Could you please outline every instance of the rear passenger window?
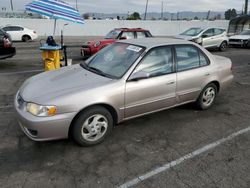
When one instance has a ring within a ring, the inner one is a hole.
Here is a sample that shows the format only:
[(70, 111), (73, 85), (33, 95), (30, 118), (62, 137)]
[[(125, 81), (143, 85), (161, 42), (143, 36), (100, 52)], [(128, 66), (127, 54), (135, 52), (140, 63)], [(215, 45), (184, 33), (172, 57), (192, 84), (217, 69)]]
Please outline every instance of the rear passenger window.
[(199, 54), (200, 56), (200, 66), (205, 66), (209, 64), (209, 63), (206, 57), (200, 52)]
[(145, 38), (146, 37), (144, 32), (137, 32), (137, 38)]
[(225, 31), (222, 29), (215, 28), (214, 31), (214, 35), (219, 35), (223, 33)]
[(177, 71), (181, 71), (190, 69), (194, 68), (199, 67), (199, 54), (196, 48), (195, 48), (191, 46), (177, 46), (176, 49)]
[(126, 39), (130, 39), (134, 38), (134, 32), (123, 32), (121, 37), (126, 37)]
[(205, 66), (209, 64), (209, 62), (205, 55), (199, 50), (196, 47), (192, 46), (178, 46), (174, 49), (176, 49), (176, 57), (177, 67), (177, 71), (182, 71), (200, 67), (201, 66)]

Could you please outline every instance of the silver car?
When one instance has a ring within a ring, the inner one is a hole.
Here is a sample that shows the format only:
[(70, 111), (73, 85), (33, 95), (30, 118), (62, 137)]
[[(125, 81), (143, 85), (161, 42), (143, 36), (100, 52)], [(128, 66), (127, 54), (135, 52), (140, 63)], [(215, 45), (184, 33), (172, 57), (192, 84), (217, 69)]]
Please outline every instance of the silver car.
[(195, 42), (201, 45), (206, 48), (216, 48), (220, 50), (221, 51), (225, 51), (228, 45), (228, 39), (226, 30), (222, 28), (202, 28), (196, 27), (198, 28), (191, 28), (180, 34), (176, 36), (175, 37), (175, 38), (188, 40), (189, 41)]
[(103, 140), (111, 131), (114, 125), (126, 120), (184, 104), (192, 102), (196, 102), (197, 106), (203, 110), (207, 109), (212, 106), (218, 93), (224, 90), (231, 82), (233, 78), (231, 69), (232, 65), (231, 60), (227, 58), (213, 55), (203, 48), (194, 43), (177, 39), (149, 38), (147, 39), (133, 39), (115, 43), (106, 47), (86, 61), (76, 65), (59, 69), (55, 71), (45, 72), (32, 77), (25, 81), (17, 93), (15, 99), (15, 107), (19, 124), (24, 133), (31, 139), (37, 141), (41, 141), (66, 138), (71, 134), (77, 143), (84, 146), (97, 144)]
[(244, 30), (237, 35), (232, 35), (234, 36), (229, 37), (229, 45), (233, 46), (248, 47), (249, 49), (250, 45), (250, 29), (245, 29), (247, 30)]

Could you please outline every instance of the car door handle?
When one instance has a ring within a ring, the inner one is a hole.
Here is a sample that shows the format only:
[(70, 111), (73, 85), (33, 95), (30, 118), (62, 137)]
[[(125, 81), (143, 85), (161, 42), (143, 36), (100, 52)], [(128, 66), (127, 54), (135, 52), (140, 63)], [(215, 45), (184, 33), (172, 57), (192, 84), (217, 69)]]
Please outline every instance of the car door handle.
[(209, 76), (210, 74), (211, 73), (206, 73), (205, 76)]
[(167, 85), (171, 85), (175, 83), (175, 81), (170, 81), (165, 84)]

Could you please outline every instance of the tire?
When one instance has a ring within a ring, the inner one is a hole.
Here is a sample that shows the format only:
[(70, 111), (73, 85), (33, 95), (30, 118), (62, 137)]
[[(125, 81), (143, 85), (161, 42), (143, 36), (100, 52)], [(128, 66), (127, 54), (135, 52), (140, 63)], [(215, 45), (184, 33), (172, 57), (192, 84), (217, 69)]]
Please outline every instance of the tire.
[(72, 134), (74, 140), (81, 146), (91, 146), (99, 143), (103, 141), (107, 135), (109, 135), (112, 130), (113, 126), (113, 118), (111, 114), (106, 108), (100, 106), (97, 106), (87, 109), (80, 113), (80, 114), (75, 121), (73, 125)]
[(218, 90), (216, 85), (212, 83), (209, 84), (203, 89), (198, 98), (196, 102), (197, 107), (201, 110), (206, 110), (210, 108), (213, 104), (216, 98), (217, 94), (217, 92)]
[(219, 50), (223, 52), (226, 51), (227, 47), (228, 46), (226, 41), (223, 41), (220, 46), (219, 49)]
[(250, 48), (250, 40), (249, 40), (246, 45), (247, 48)]
[(31, 39), (31, 37), (27, 35), (25, 35), (22, 37), (22, 41), (25, 42), (29, 42)]

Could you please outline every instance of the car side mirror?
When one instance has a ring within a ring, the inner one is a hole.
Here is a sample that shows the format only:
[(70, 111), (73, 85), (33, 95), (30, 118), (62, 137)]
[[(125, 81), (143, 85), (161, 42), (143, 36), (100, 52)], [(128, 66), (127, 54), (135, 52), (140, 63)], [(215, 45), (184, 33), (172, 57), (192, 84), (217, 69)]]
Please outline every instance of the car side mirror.
[(209, 36), (206, 34), (202, 34), (202, 38), (207, 38)]
[(129, 77), (128, 81), (137, 81), (142, 79), (146, 79), (149, 78), (150, 74), (146, 72), (140, 71), (139, 72), (131, 73), (133, 74)]
[(126, 40), (128, 38), (125, 36), (121, 37), (120, 36), (120, 40)]

